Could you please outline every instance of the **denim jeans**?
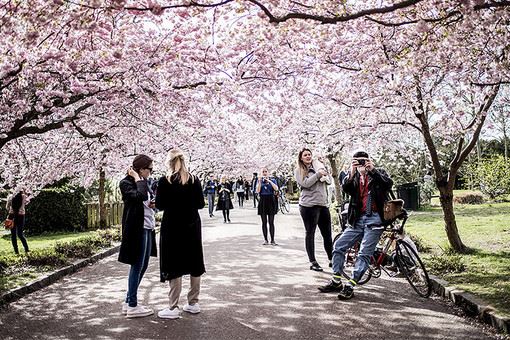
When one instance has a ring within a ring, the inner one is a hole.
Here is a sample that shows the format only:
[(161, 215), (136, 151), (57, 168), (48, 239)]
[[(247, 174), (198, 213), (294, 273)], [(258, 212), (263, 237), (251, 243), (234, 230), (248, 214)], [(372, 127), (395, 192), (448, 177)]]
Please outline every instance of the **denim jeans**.
[(14, 216), (14, 227), (11, 231), (11, 240), (13, 247), (15, 253), (18, 254), (19, 253), (17, 241), (17, 237), (19, 238), (24, 248), (25, 252), (29, 252), (29, 249), (26, 238), (24, 236), (23, 232), (23, 228), (25, 224), (25, 215), (20, 215), (18, 214)]
[(152, 242), (151, 236), (152, 230), (144, 229), (142, 239), (143, 245), (141, 249), (141, 253), (138, 258), (138, 260), (135, 264), (131, 265), (128, 280), (128, 290), (127, 294), (126, 301), (130, 307), (137, 307), (137, 291), (140, 283), (147, 268), (151, 252)]
[(215, 194), (213, 193), (208, 193), (207, 195), (208, 203), (209, 216), (213, 215), (214, 208), (214, 204)]
[(370, 256), (372, 256), (382, 234), (384, 229), (381, 225), (382, 222), (378, 213), (373, 213), (369, 216), (365, 215), (362, 216), (355, 222), (353, 227), (346, 228), (334, 245), (333, 256), (333, 271), (336, 273), (340, 273), (343, 268), (345, 260), (345, 252), (357, 242), (355, 241), (361, 241), (361, 245), (358, 254), (352, 276), (353, 281), (358, 282), (368, 268), (370, 261)]

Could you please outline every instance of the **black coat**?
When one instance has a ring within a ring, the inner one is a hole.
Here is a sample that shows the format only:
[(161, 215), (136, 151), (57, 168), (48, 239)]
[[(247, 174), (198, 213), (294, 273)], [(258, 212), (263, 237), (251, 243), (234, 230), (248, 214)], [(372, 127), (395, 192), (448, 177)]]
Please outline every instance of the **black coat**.
[[(371, 197), (377, 208), (377, 211), (384, 225), (388, 225), (390, 221), (384, 221), (384, 203), (388, 198), (389, 191), (392, 189), (393, 182), (386, 172), (382, 169), (374, 169), (374, 171), (368, 173), (368, 180), (369, 182), (368, 187)], [(357, 171), (353, 177), (353, 178), (346, 177), (342, 186), (343, 190), (350, 195), (350, 198), (348, 212), (348, 218), (349, 224), (353, 226), (357, 218), (359, 218), (361, 214), (362, 204), (359, 189), (360, 175)]]
[(223, 184), (219, 184), (217, 188), (218, 190), (218, 200), (216, 208), (217, 212), (219, 210), (230, 210), (234, 208), (233, 205), (231, 198), (232, 190), (232, 185), (227, 182)]
[(203, 256), (201, 229), (201, 221), (198, 210), (203, 208), (205, 204), (201, 184), (198, 178), (194, 176), (185, 186), (178, 181), (173, 179), (171, 184), (165, 176), (160, 179), (156, 196), (156, 208), (164, 211), (160, 234), (160, 278), (162, 282), (189, 274), (195, 277), (201, 276), (205, 271)]
[[(135, 181), (133, 177), (128, 176), (121, 180), (119, 185), (124, 205), (122, 221), (122, 239), (119, 254), (118, 261), (128, 264), (132, 264), (136, 263), (142, 254), (141, 250), (143, 241), (144, 219), (144, 209), (143, 202), (148, 199), (148, 185), (146, 180)], [(155, 236), (154, 230), (152, 233), (152, 245), (151, 256), (157, 256), (157, 252)]]

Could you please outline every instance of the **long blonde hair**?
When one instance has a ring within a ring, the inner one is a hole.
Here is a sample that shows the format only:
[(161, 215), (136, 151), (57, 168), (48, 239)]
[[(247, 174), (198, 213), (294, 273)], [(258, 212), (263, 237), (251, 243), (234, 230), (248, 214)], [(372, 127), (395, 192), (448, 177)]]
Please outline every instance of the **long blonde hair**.
[(183, 151), (177, 148), (174, 148), (169, 151), (165, 163), (167, 167), (167, 173), (166, 177), (169, 182), (172, 183), (172, 176), (176, 174), (176, 176), (180, 183), (183, 185), (187, 184), (191, 176), (192, 183), (194, 179), (189, 172), (186, 166), (185, 161), (184, 155)]
[(299, 170), (299, 172), (303, 179), (305, 179), (307, 174), (308, 174), (308, 168), (301, 159), (304, 152), (307, 151), (311, 153), (312, 154), (311, 150), (305, 147), (299, 152), (297, 162), (297, 167)]

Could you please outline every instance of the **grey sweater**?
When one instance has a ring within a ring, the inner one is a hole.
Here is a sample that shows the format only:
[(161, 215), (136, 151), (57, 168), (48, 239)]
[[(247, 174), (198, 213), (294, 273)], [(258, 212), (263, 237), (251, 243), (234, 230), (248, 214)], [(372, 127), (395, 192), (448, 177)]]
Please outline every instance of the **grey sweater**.
[(309, 171), (304, 180), (301, 174), (299, 168), (295, 170), (295, 175), (296, 181), (301, 188), (301, 194), (299, 200), (299, 205), (304, 207), (323, 206), (328, 206), (328, 201), (327, 184), (331, 182), (331, 177), (328, 173), (326, 180), (323, 182), (319, 179), (323, 176), (312, 168), (314, 167), (310, 167)]

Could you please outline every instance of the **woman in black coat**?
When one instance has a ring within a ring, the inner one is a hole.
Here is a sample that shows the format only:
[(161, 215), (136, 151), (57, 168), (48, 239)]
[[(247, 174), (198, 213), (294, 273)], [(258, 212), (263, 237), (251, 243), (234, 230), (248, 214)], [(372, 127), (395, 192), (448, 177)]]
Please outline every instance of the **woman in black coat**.
[(220, 184), (218, 186), (218, 201), (217, 205), (216, 210), (221, 210), (223, 214), (224, 219), (224, 223), (231, 222), (229, 216), (229, 211), (233, 208), (233, 204), (231, 198), (232, 190), (232, 186), (226, 179), (223, 175), (220, 180)]
[(122, 221), (122, 237), (118, 260), (123, 263), (131, 264), (128, 280), (128, 289), (126, 299), (122, 306), (122, 312), (129, 318), (147, 316), (153, 314), (153, 310), (137, 303), (137, 291), (140, 283), (147, 268), (150, 256), (156, 256), (157, 249), (156, 247), (154, 225), (155, 227), (154, 212), (152, 209), (154, 205), (151, 201), (147, 179), (152, 171), (153, 162), (151, 158), (145, 155), (137, 155), (133, 161), (133, 165), (128, 171), (128, 175), (119, 184), (124, 206)]
[(192, 175), (187, 171), (183, 153), (178, 149), (172, 149), (167, 158), (168, 174), (159, 180), (156, 198), (156, 205), (157, 209), (164, 211), (160, 234), (160, 270), (161, 282), (169, 281), (170, 288), (169, 297), (169, 307), (159, 312), (158, 317), (174, 319), (179, 317), (180, 313), (178, 306), (179, 298), (182, 287), (182, 276), (190, 274), (191, 278), (190, 290), (188, 294), (188, 303), (183, 307), (184, 311), (191, 313), (199, 313), (198, 297), (200, 289), (200, 276), (205, 273), (201, 233), (201, 221), (198, 210), (203, 208), (205, 204), (201, 183), (197, 177)]

